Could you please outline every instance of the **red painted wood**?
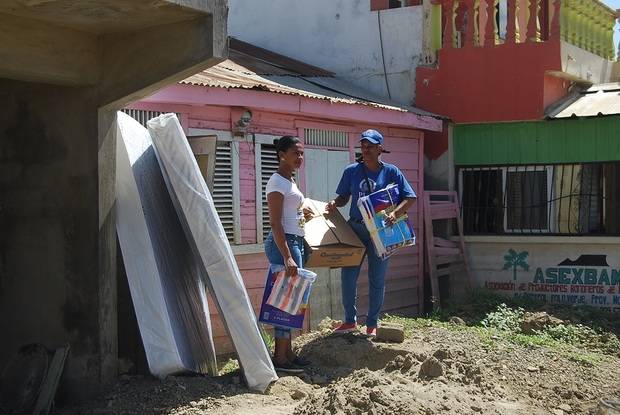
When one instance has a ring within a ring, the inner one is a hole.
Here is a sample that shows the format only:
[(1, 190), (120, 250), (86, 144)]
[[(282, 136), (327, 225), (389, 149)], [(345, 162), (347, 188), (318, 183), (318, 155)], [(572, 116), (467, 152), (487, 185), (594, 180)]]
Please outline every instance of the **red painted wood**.
[(371, 0), (370, 3), (370, 10), (373, 11), (384, 10), (389, 9), (389, 0)]
[(564, 79), (549, 75), (544, 75), (544, 89), (543, 104), (543, 108), (546, 108), (550, 105), (555, 103), (559, 100), (564, 97), (568, 94), (568, 90), (570, 86), (570, 82)]
[(561, 71), (560, 41), (549, 41), (545, 42), (498, 45), (494, 47), (450, 49), (439, 51), (439, 68), (420, 67), (416, 68), (416, 104), (426, 110), (445, 115), (457, 123), (462, 123), (536, 120), (544, 117), (543, 85), (545, 73), (551, 71)]

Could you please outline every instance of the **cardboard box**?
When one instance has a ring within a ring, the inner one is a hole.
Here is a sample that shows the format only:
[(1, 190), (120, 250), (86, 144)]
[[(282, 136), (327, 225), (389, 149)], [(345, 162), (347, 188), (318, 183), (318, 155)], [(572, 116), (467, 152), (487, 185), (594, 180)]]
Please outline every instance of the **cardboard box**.
[(335, 268), (360, 265), (364, 255), (365, 247), (338, 210), (329, 214), (325, 214), (327, 203), (306, 198), (306, 205), (314, 211), (315, 217), (305, 223), (305, 235), (306, 247), (311, 252), (303, 268), (322, 267)]

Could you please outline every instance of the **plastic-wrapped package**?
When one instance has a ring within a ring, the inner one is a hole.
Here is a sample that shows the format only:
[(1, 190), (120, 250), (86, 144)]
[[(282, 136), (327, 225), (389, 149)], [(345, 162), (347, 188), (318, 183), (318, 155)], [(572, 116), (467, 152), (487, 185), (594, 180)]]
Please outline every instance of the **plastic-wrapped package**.
[(217, 369), (205, 285), (165, 184), (148, 131), (132, 118), (120, 111), (110, 133), (116, 136), (117, 152), (116, 167), (116, 226), (134, 307), (150, 371), (157, 377), (187, 371), (216, 375)]
[[(283, 265), (274, 264), (270, 264), (268, 271), (259, 314), (259, 322), (279, 327), (297, 329), (302, 329), (309, 298), (313, 286), (310, 283), (307, 288), (303, 293), (299, 307), (295, 313), (290, 313), (275, 306), (269, 303), (269, 299), (274, 291), (274, 285), (278, 282), (278, 278), (283, 283), (282, 277), (285, 270)], [(316, 280), (316, 274), (307, 270), (301, 270), (311, 279), (313, 274)]]
[(236, 349), (243, 372), (249, 387), (263, 392), (277, 377), (271, 359), (258, 327), (252, 306), (232, 251), (209, 191), (179, 122), (174, 114), (165, 114), (148, 121), (148, 129), (153, 140), (158, 160), (167, 186), (193, 252), (206, 278), (206, 282), (220, 311), (220, 315)]
[(401, 201), (401, 197), (397, 185), (393, 184), (385, 188), (359, 198), (357, 204), (362, 216), (365, 225), (369, 232), (378, 256), (385, 259), (404, 246), (414, 245), (416, 238), (414, 231), (406, 215), (401, 216), (394, 224), (388, 226), (385, 220), (388, 214), (393, 211)]
[(299, 268), (297, 274), (290, 277), (285, 277), (285, 271), (282, 267), (276, 274), (274, 283), (271, 292), (268, 297), (266, 303), (287, 313), (294, 315), (298, 313), (302, 306), (307, 305), (313, 282), (316, 280), (317, 274), (311, 271)]

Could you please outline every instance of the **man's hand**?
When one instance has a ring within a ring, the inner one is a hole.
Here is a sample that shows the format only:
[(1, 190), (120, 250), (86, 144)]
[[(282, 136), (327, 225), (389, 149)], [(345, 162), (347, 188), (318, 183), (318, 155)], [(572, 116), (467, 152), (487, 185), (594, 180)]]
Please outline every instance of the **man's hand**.
[(326, 211), (327, 213), (331, 213), (335, 210), (337, 209), (336, 203), (335, 200), (331, 200), (331, 201), (327, 203), (326, 207)]
[(394, 211), (386, 215), (385, 219), (385, 223), (389, 226), (392, 226), (396, 221), (397, 220), (396, 211)]

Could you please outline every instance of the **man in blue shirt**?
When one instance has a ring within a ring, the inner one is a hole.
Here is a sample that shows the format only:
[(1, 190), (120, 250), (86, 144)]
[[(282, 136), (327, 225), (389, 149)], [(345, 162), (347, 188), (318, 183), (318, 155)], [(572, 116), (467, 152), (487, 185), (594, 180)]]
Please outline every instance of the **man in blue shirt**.
[[(338, 196), (327, 204), (327, 210), (330, 212), (339, 207), (345, 206), (352, 197), (349, 223), (354, 231), (365, 245), (368, 259), (369, 295), (369, 308), (366, 323), (368, 336), (375, 337), (378, 318), (384, 299), (385, 279), (388, 263), (387, 259), (383, 260), (377, 255), (368, 231), (363, 222), (361, 214), (357, 206), (357, 202), (360, 196), (365, 196), (376, 190), (380, 190), (391, 184), (397, 184), (403, 198), (400, 204), (386, 218), (387, 224), (393, 224), (398, 217), (406, 213), (415, 200), (416, 194), (399, 169), (395, 166), (381, 161), (380, 157), (381, 153), (386, 152), (383, 148), (384, 137), (377, 131), (371, 129), (363, 132), (360, 139), (363, 161), (346, 166), (336, 192)], [(360, 266), (355, 267), (344, 267), (341, 274), (342, 290), (342, 299), (345, 315), (345, 322), (334, 331), (339, 333), (345, 333), (357, 330), (356, 320), (357, 314), (356, 304), (357, 286), (357, 281), (360, 271)]]

